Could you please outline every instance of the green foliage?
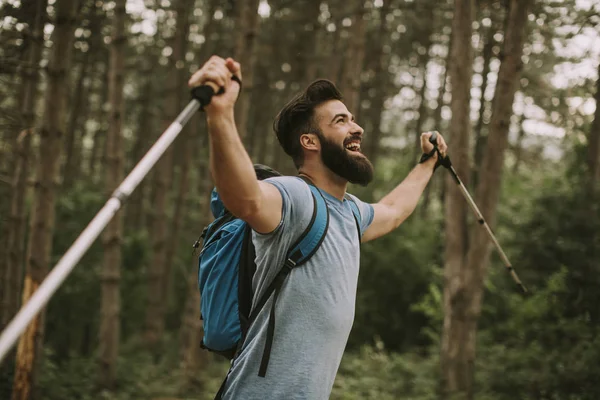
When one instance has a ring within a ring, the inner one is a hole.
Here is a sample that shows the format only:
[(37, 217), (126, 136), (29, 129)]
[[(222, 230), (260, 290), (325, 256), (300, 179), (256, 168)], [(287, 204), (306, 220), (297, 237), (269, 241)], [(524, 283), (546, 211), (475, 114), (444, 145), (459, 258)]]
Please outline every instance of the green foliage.
[[(349, 349), (359, 348), (366, 343), (374, 344), (379, 339), (387, 349), (395, 351), (405, 351), (416, 345), (425, 345), (431, 340), (421, 331), (431, 323), (429, 316), (420, 309), (413, 306), (429, 291), (429, 285), (436, 280), (437, 271), (442, 263), (441, 254), (443, 243), (440, 232), (441, 216), (432, 212), (426, 220), (422, 218), (415, 212), (394, 232), (362, 246), (361, 253), (361, 267), (358, 285), (355, 321), (349, 341)], [(405, 163), (392, 165), (383, 164), (379, 167), (376, 181), (369, 187), (369, 191), (379, 198), (397, 184), (408, 172)], [(351, 191), (364, 198), (360, 188)]]
[(344, 356), (331, 396), (331, 400), (349, 400), (368, 399), (391, 400), (399, 399), (416, 400), (432, 400), (437, 398), (437, 379), (438, 357), (425, 357), (410, 353), (401, 354), (391, 353), (385, 350), (382, 343), (378, 342), (374, 347), (363, 347), (357, 352)]
[(39, 389), (43, 399), (48, 400), (81, 399), (131, 400), (153, 398), (161, 398), (207, 400), (213, 399), (227, 371), (227, 365), (223, 362), (213, 362), (197, 371), (199, 378), (194, 380), (187, 379), (184, 370), (177, 365), (176, 356), (178, 348), (176, 341), (170, 340), (166, 348), (166, 357), (157, 363), (151, 353), (142, 349), (134, 340), (124, 345), (118, 363), (118, 379), (116, 388), (112, 391), (102, 390), (98, 385), (98, 366), (95, 357), (82, 357), (75, 354), (59, 362), (51, 351), (46, 351), (40, 376)]

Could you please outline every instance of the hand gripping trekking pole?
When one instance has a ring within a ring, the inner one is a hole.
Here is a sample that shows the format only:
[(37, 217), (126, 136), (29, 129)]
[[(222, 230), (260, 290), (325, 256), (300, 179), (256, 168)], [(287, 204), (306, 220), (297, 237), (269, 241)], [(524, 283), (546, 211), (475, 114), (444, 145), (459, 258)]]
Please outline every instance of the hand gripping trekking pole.
[(433, 131), (429, 141), (435, 146), (433, 151), (437, 152), (439, 164), (448, 170), (458, 185), (460, 190), (476, 217), (479, 223), (483, 226), (490, 237), (500, 256), (505, 266), (510, 273), (513, 279), (523, 293), (527, 293), (527, 288), (523, 285), (495, 236), (463, 183), (458, 176), (448, 156), (443, 157), (437, 147), (437, 132)]
[[(209, 84), (197, 87), (192, 90), (192, 99), (171, 125), (164, 132), (158, 140), (113, 193), (108, 201), (88, 225), (51, 271), (29, 300), (13, 319), (0, 336), (0, 363), (31, 321), (47, 303), (51, 297), (116, 213), (124, 202), (156, 163), (172, 143), (195, 112), (209, 104), (213, 95), (223, 93), (224, 89), (210, 83)], [(239, 83), (237, 77), (231, 78)]]

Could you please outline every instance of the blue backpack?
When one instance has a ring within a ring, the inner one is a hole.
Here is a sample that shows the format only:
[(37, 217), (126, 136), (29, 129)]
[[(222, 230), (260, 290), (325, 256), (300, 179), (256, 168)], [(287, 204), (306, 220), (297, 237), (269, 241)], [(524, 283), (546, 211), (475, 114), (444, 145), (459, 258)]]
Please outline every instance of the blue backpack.
[[(226, 210), (216, 190), (211, 193), (211, 210), (215, 218), (203, 231), (201, 236), (203, 243), (199, 258), (198, 282), (201, 298), (201, 315), (204, 331), (201, 347), (231, 359), (235, 358), (241, 347), (251, 324), (270, 297), (274, 294), (269, 320), (265, 347), (259, 372), (259, 376), (265, 377), (269, 360), (273, 338), (275, 319), (275, 304), (282, 285), (292, 269), (305, 263), (317, 250), (324, 239), (328, 227), (329, 213), (323, 194), (306, 179), (312, 194), (314, 205), (314, 211), (308, 227), (288, 251), (285, 263), (257, 303), (255, 308), (251, 309), (253, 298), (252, 280), (256, 270), (254, 246), (252, 242), (251, 229), (249, 225)], [(282, 175), (267, 166), (256, 164), (254, 168), (259, 180)], [(360, 218), (358, 205), (347, 195), (358, 227)], [(198, 240), (194, 247), (200, 246)]]

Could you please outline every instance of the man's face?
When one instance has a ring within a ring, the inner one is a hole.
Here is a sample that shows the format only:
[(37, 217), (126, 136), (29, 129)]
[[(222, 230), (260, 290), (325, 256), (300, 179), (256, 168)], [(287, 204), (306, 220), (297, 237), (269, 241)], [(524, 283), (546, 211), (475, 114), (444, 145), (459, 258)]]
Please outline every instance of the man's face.
[(364, 130), (355, 122), (353, 117), (342, 102), (337, 100), (331, 100), (324, 103), (315, 109), (315, 119), (321, 131), (317, 133), (321, 144), (321, 157), (324, 164), (334, 173), (350, 182), (365, 186), (373, 180), (373, 165), (361, 151), (361, 143)]

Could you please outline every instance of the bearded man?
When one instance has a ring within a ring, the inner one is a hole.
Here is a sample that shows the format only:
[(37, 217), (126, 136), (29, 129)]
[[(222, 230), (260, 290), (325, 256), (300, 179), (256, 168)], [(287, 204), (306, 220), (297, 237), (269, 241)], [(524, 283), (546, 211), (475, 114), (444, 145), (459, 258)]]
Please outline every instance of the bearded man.
[[(249, 328), (243, 344), (218, 395), (225, 399), (298, 399), (317, 400), (329, 398), (353, 322), (359, 269), (360, 245), (390, 232), (399, 226), (413, 211), (436, 166), (437, 153), (423, 158), (400, 184), (376, 204), (368, 204), (346, 193), (348, 182), (367, 186), (373, 177), (373, 167), (361, 150), (364, 133), (342, 101), (342, 96), (334, 84), (326, 80), (316, 80), (283, 107), (274, 122), (274, 130), (281, 145), (297, 167), (299, 177), (278, 177), (259, 181), (235, 126), (234, 107), (239, 91), (240, 65), (232, 59), (213, 56), (188, 82), (191, 87), (212, 84), (224, 89), (223, 93), (215, 96), (205, 109), (209, 131), (211, 172), (220, 197), (228, 210), (251, 226), (253, 243), (256, 250), (256, 271), (253, 281), (254, 299), (260, 298), (285, 261), (286, 251), (302, 234), (311, 221), (314, 206), (308, 181), (319, 189), (329, 209), (329, 222), (327, 232), (316, 253), (303, 265), (292, 270), (280, 290), (273, 312), (277, 322), (271, 335), (267, 332), (271, 308), (269, 303), (265, 304)], [(268, 373), (259, 375), (267, 335), (271, 337)], [(430, 154), (434, 146), (428, 141), (432, 133), (425, 133), (420, 136), (424, 154)], [(448, 147), (439, 134), (436, 144), (443, 155)], [(356, 221), (350, 203), (355, 202), (360, 212), (360, 219)]]

